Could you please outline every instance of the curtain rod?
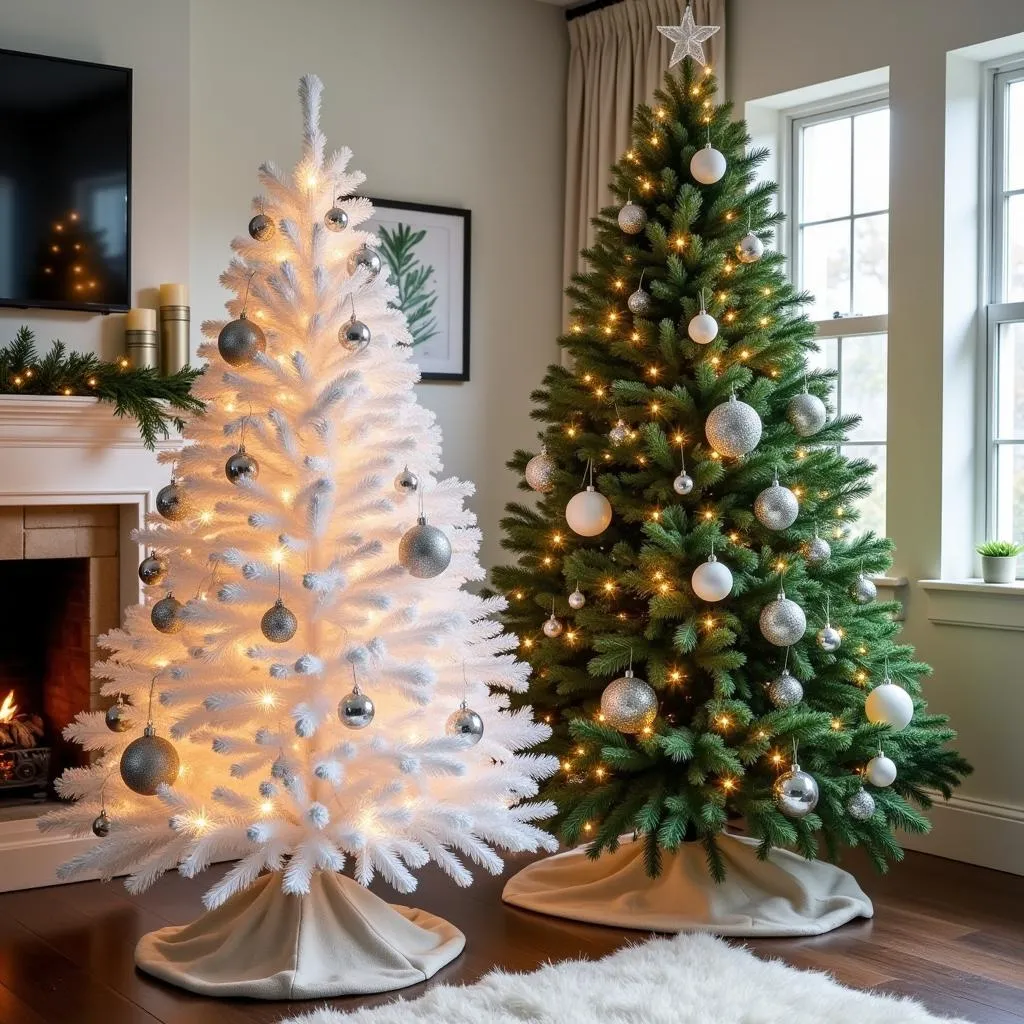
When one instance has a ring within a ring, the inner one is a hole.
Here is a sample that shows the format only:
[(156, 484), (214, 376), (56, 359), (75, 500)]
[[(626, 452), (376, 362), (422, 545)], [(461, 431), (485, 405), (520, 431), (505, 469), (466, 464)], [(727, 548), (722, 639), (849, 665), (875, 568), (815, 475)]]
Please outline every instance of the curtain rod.
[(592, 1), (566, 10), (565, 16), (567, 21), (571, 21), (577, 18), (620, 3), (623, 0), (590, 0)]

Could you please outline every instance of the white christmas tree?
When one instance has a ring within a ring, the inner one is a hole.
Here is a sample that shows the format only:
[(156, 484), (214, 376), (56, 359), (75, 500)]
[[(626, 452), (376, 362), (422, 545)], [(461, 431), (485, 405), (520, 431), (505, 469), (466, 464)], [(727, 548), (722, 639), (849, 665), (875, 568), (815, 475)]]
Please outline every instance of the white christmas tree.
[[(467, 861), (496, 873), (503, 865), (495, 850), (552, 849), (551, 837), (532, 824), (554, 808), (529, 800), (558, 761), (524, 752), (549, 734), (528, 712), (503, 712), (503, 692), (525, 689), (529, 669), (512, 655), (516, 642), (491, 617), (504, 603), (462, 589), (483, 576), (475, 517), (464, 507), (472, 485), (440, 475), (441, 436), (432, 414), (417, 403), (409, 331), (370, 234), (358, 228), (374, 214), (370, 201), (352, 196), (365, 177), (348, 169), (350, 150), (327, 155), (319, 121), (321, 82), (306, 76), (299, 86), (305, 123), (303, 155), (290, 178), (268, 162), (259, 172), (265, 195), (221, 282), (236, 295), (227, 305), (233, 321), (203, 324), (208, 370), (196, 388), (207, 412), (185, 424), (185, 447), (170, 457), (175, 473), (138, 538), (153, 551), (140, 567), (147, 603), (127, 610), (124, 627), (102, 638), (112, 657), (95, 667), (104, 694), (121, 698), (109, 712), (83, 712), (66, 732), (92, 755), (88, 767), (67, 769), (56, 784), (60, 795), (76, 802), (43, 818), (42, 827), (103, 837), (62, 869), (61, 876), (128, 874), (128, 890), (140, 893), (169, 868), (191, 877), (217, 862), (234, 860), (204, 897), (212, 912), (184, 930), (168, 929), (142, 940), (136, 957), (143, 968), (198, 991), (269, 996), (324, 995), (399, 987), (427, 976), (462, 950), (462, 936), (439, 918), (390, 907), (362, 889), (378, 874), (400, 893), (415, 889), (414, 870), (434, 860), (461, 886), (472, 882)], [(232, 952), (212, 939), (251, 931), (243, 960), (263, 948), (260, 971), (240, 966), (234, 984)], [(322, 952), (333, 944), (353, 966), (347, 973)], [(365, 920), (389, 950), (364, 942)], [(314, 917), (324, 935), (305, 932)], [(283, 989), (271, 976), (291, 972)]]

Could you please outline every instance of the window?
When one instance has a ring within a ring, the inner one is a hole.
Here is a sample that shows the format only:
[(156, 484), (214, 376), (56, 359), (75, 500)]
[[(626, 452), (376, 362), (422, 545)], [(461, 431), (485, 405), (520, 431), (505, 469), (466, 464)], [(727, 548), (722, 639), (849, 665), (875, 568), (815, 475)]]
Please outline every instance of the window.
[(886, 99), (875, 99), (792, 118), (790, 153), (790, 267), (794, 284), (815, 297), (807, 312), (817, 327), (819, 352), (810, 365), (837, 371), (838, 380), (833, 399), (841, 415), (856, 414), (862, 418), (841, 450), (850, 458), (866, 458), (876, 466), (871, 495), (859, 505), (860, 527), (885, 535), (887, 362), (889, 153), (889, 111)]
[(991, 180), (990, 267), (986, 314), (988, 350), (989, 414), (988, 530), (990, 537), (1024, 542), (1024, 63), (993, 71)]

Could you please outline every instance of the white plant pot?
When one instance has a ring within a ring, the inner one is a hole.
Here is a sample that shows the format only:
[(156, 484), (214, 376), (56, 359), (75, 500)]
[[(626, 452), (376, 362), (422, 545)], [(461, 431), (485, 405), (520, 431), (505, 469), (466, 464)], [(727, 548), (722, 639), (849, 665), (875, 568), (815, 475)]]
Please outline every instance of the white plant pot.
[(1015, 582), (1017, 556), (986, 556), (982, 555), (982, 569), (984, 582), (989, 583), (1007, 584)]

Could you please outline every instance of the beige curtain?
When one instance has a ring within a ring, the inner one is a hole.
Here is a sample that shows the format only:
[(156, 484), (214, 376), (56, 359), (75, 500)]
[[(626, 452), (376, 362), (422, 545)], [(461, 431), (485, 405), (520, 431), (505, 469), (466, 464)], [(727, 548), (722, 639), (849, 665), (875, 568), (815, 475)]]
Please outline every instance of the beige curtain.
[[(569, 21), (570, 51), (567, 104), (566, 212), (564, 242), (564, 273), (566, 282), (582, 267), (579, 251), (593, 242), (593, 230), (590, 221), (609, 202), (610, 168), (629, 147), (633, 110), (641, 102), (649, 101), (668, 70), (673, 44), (656, 30), (658, 25), (680, 24), (687, 0), (625, 0), (618, 4)], [(706, 58), (717, 74), (720, 89), (724, 80), (725, 44), (725, 0), (690, 0), (696, 23), (723, 26), (704, 45)]]

